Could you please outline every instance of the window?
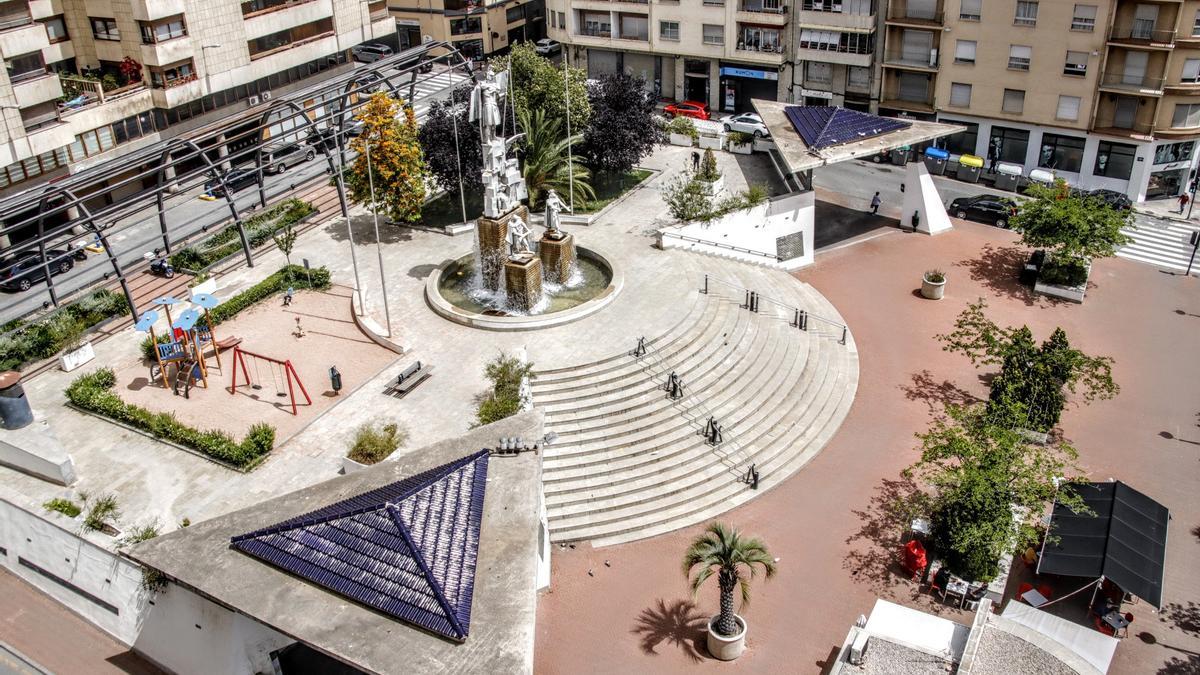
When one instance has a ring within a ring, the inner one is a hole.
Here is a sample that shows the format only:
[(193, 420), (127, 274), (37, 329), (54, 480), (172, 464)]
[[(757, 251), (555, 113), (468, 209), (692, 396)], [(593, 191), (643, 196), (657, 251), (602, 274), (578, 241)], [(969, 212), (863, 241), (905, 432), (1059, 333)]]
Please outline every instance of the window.
[(630, 39), (646, 41), (649, 39), (649, 35), (648, 18), (644, 15), (630, 15), (622, 14), (619, 16), (620, 22), (620, 37), (624, 39)]
[(855, 88), (866, 88), (870, 87), (871, 71), (870, 67), (863, 67), (851, 66), (848, 70), (848, 86)]
[(45, 63), (41, 51), (36, 51), (6, 60), (7, 73), (10, 81), (15, 82), (36, 78), (46, 73)]
[(1135, 145), (1115, 143), (1101, 141), (1098, 146), (1098, 152), (1093, 171), (1093, 175), (1125, 180), (1131, 176), (1137, 149)]
[(981, 10), (982, 0), (961, 0), (959, 17), (961, 20), (976, 21), (980, 21), (981, 17)]
[(1008, 113), (1014, 113), (1019, 114), (1023, 112), (1023, 108), (1025, 93), (1023, 90), (1005, 89), (1003, 94), (1002, 111)]
[(1032, 48), (1028, 46), (1011, 45), (1008, 65), (1008, 69), (1028, 71), (1030, 66), (1032, 53)]
[(1194, 17), (1192, 29), (1190, 34), (1194, 37), (1200, 36), (1200, 10), (1197, 10)]
[(971, 94), (972, 88), (970, 84), (960, 83), (951, 83), (950, 101), (948, 105), (958, 107), (969, 107), (971, 98)]
[(1014, 21), (1014, 25), (1031, 26), (1036, 25), (1038, 12), (1038, 2), (1023, 0), (1018, 0)]
[(978, 123), (966, 122), (955, 120), (945, 120), (948, 122), (966, 127), (964, 131), (953, 134), (944, 138), (942, 148), (954, 154), (975, 154), (978, 136)]
[(567, 26), (565, 15), (565, 12), (560, 11), (557, 12), (558, 16), (559, 27), (565, 29)]
[(957, 40), (956, 44), (955, 59), (955, 63), (964, 64), (974, 64), (976, 57), (976, 41), (966, 40)]
[(660, 21), (660, 38), (666, 40), (678, 41), (680, 39), (679, 22), (675, 21)]
[(1029, 137), (1029, 132), (1025, 130), (993, 126), (988, 151), (988, 158), (1005, 162), (1010, 162), (1023, 165), (1026, 159)]
[(1075, 76), (1086, 76), (1087, 66), (1089, 56), (1088, 52), (1067, 51), (1064, 69), (1064, 75)]
[(582, 34), (590, 36), (611, 37), (611, 15), (607, 13), (601, 14), (584, 14), (584, 25)]
[(511, 24), (525, 19), (525, 5), (517, 5), (506, 10), (506, 21)]
[(1074, 11), (1070, 30), (1090, 32), (1094, 31), (1097, 8), (1095, 5), (1085, 5), (1075, 4)]
[(1191, 159), (1194, 146), (1194, 141), (1187, 141), (1185, 142), (1173, 143), (1158, 146), (1155, 151), (1154, 164), (1162, 164), (1188, 161)]
[(1171, 125), (1174, 128), (1191, 128), (1200, 126), (1200, 104), (1176, 104)]
[(809, 61), (805, 63), (805, 76), (807, 81), (818, 83), (830, 83), (832, 80), (832, 67), (829, 63), (813, 61)]
[(69, 40), (69, 34), (66, 28), (63, 15), (57, 15), (40, 21), (45, 26), (48, 38), (51, 44)]
[(332, 18), (326, 18), (321, 20), (307, 23), (250, 40), (247, 43), (250, 56), (253, 59), (292, 45), (305, 42), (332, 33), (333, 29), (333, 23)]
[(101, 18), (89, 17), (94, 38), (98, 40), (119, 41), (120, 36), (115, 19), (109, 18)]
[(1196, 83), (1200, 82), (1200, 58), (1189, 58), (1185, 60), (1182, 70), (1181, 81), (1187, 83)]
[(148, 67), (150, 74), (151, 85), (156, 88), (170, 88), (197, 79), (191, 59), (179, 63), (164, 67), (152, 66)]
[(724, 45), (724, 25), (703, 24), (703, 43), (707, 45)]
[(160, 43), (168, 40), (186, 36), (187, 31), (183, 16), (179, 15), (153, 22), (138, 22), (141, 30), (142, 42), (146, 44)]
[(703, 0), (703, 4), (706, 6), (724, 6), (724, 0)]
[(1081, 170), (1085, 139), (1076, 137), (1053, 134), (1043, 134), (1042, 143), (1038, 166), (1045, 168), (1077, 173)]
[(553, 28), (558, 28), (557, 21), (557, 12), (551, 11), (550, 14), (550, 26)]
[(450, 32), (452, 36), (480, 33), (483, 30), (480, 17), (467, 17), (465, 18), (451, 19), (449, 23), (450, 27)]
[(1056, 114), (1056, 118), (1062, 120), (1077, 121), (1081, 99), (1080, 97), (1074, 96), (1060, 95)]

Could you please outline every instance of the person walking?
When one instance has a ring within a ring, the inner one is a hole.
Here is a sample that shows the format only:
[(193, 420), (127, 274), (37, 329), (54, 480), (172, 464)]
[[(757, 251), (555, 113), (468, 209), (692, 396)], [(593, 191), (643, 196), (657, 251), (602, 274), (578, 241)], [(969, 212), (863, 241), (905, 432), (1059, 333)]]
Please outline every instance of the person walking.
[(700, 167), (700, 163), (701, 157), (698, 151), (693, 151), (691, 154), (693, 170), (694, 172), (698, 172)]
[(1183, 215), (1184, 211), (1190, 200), (1188, 195), (1185, 193), (1181, 193), (1178, 198), (1179, 209), (1178, 214)]
[(881, 203), (880, 193), (877, 190), (871, 200), (870, 205), (872, 215), (878, 215), (878, 209)]

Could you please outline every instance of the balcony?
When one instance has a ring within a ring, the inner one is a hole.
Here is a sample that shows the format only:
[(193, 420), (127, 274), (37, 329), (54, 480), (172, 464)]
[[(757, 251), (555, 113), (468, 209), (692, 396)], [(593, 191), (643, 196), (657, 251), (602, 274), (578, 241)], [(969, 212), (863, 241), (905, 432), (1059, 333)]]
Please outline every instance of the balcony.
[(873, 46), (873, 41), (867, 40), (853, 44), (846, 42), (835, 43), (806, 41), (802, 39), (797, 44), (795, 59), (809, 61), (822, 61), (853, 66), (868, 67), (872, 64), (874, 51)]
[(1143, 26), (1133, 26), (1114, 26), (1108, 35), (1108, 43), (1121, 46), (1130, 46), (1154, 49), (1173, 49), (1175, 41), (1175, 30), (1159, 30)]
[(756, 48), (739, 44), (735, 47), (734, 54), (735, 58), (744, 61), (769, 64), (774, 65), (782, 65), (784, 58), (782, 48)]
[[(1097, 116), (1092, 125), (1091, 130), (1102, 134), (1141, 140), (1152, 140), (1155, 133), (1153, 125), (1149, 123), (1132, 121), (1119, 121), (1109, 117), (1103, 117)], [(1192, 129), (1185, 132), (1192, 135), (1196, 130)], [(1184, 129), (1179, 132), (1184, 133)]]
[(0, 33), (0, 53), (5, 59), (9, 59), (41, 50), (50, 45), (44, 26), (39, 23), (26, 23), (25, 25), (15, 26)]
[(152, 44), (141, 44), (142, 64), (148, 66), (164, 66), (191, 58), (195, 55), (194, 43), (190, 40), (184, 39), (174, 39)]
[(28, 2), (22, 1), (9, 1), (7, 2), (0, 2), (0, 31), (6, 31), (23, 26), (29, 25), (33, 23), (33, 18), (31, 14)]
[(1120, 93), (1129, 93), (1147, 96), (1163, 96), (1164, 78), (1135, 75), (1119, 72), (1104, 72), (1101, 77), (1099, 85), (1099, 90)]
[(1182, 81), (1164, 84), (1164, 94), (1181, 95), (1191, 96), (1200, 95), (1200, 81), (1180, 80)]
[(779, 26), (786, 26), (788, 19), (787, 8), (779, 3), (765, 2), (758, 0), (743, 0), (738, 6), (735, 20), (739, 22), (752, 23), (760, 25)]
[(141, 21), (152, 21), (185, 13), (185, 5), (184, 0), (132, 0), (130, 4), (134, 20)]
[(44, 71), (32, 77), (28, 74), (20, 79), (14, 79), (12, 86), (17, 106), (21, 108), (28, 108), (47, 101), (52, 101), (62, 96), (62, 90), (58, 78), (50, 73)]
[[(875, 31), (875, 15), (854, 14), (816, 10), (802, 9), (796, 13), (796, 23), (802, 26), (815, 26), (832, 30), (845, 29), (850, 29), (862, 32)], [(808, 5), (812, 3), (804, 3)]]
[(307, 0), (303, 2), (291, 2), (272, 6), (248, 17), (243, 21), (246, 38), (251, 40), (332, 17), (334, 8), (328, 0)]
[(890, 94), (886, 94), (879, 102), (879, 108), (884, 108), (923, 113), (930, 113), (934, 112), (934, 108), (932, 99), (920, 100), (909, 100), (896, 98)]
[(886, 21), (890, 25), (921, 27), (939, 27), (943, 26), (944, 13), (940, 11), (927, 11), (922, 8), (912, 8), (903, 2), (889, 3)]
[(923, 72), (936, 72), (938, 68), (938, 63), (939, 59), (932, 54), (928, 57), (920, 58), (910, 54), (905, 54), (898, 52), (887, 52), (884, 57), (884, 67)]

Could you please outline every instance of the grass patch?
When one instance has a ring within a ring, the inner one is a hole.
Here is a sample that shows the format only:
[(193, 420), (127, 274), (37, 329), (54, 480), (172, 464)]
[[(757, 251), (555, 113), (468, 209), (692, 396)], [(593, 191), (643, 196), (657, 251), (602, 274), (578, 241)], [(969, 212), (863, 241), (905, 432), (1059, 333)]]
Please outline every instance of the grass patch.
[(90, 502), (90, 507), (83, 523), (84, 529), (88, 531), (102, 531), (107, 521), (114, 521), (121, 516), (116, 497), (110, 494), (99, 497)]
[(61, 498), (55, 498), (44, 503), (43, 506), (46, 510), (60, 513), (70, 518), (76, 518), (82, 511), (80, 506), (69, 500)]
[(112, 317), (128, 311), (128, 305), (123, 295), (103, 289), (93, 292), (66, 306), (54, 314), (31, 323), (16, 321), (7, 323), (2, 329), (11, 332), (0, 337), (0, 371), (19, 370), (31, 363), (53, 356), (65, 348), (74, 346), (90, 328)]
[[(202, 271), (241, 250), (241, 244), (236, 225), (232, 225), (192, 246), (188, 246), (171, 255), (170, 262), (175, 268), (196, 271)], [(251, 249), (257, 249), (270, 242), (275, 233), (299, 221), (316, 210), (312, 204), (293, 198), (280, 203), (244, 221), (243, 225)]]
[(385, 459), (408, 440), (408, 431), (393, 423), (378, 426), (368, 423), (360, 426), (357, 430), (348, 455), (349, 459), (364, 465), (373, 465)]
[(621, 174), (607, 173), (598, 173), (593, 175), (591, 184), (595, 192), (595, 198), (577, 206), (575, 212), (581, 214), (588, 214), (598, 212), (629, 191), (633, 189), (652, 175), (652, 171), (641, 169), (634, 169)]

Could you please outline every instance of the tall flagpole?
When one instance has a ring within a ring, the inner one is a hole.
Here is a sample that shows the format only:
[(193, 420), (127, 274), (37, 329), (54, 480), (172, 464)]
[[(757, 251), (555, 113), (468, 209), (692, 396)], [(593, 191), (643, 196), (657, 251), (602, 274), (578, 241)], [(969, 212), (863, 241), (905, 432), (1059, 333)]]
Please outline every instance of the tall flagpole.
[(569, 88), (569, 76), (568, 67), (567, 50), (564, 48), (561, 52), (563, 64), (564, 80), (564, 97), (566, 112), (566, 118), (568, 150), (569, 195), (570, 207), (572, 214), (574, 211), (573, 163), (572, 153), (570, 111)]
[(371, 144), (369, 140), (365, 144), (371, 202), (371, 208), (374, 220), (374, 226), (378, 259), (381, 278), (382, 294), (385, 313), (385, 319), (388, 337), (392, 337), (389, 307), (386, 286), (386, 276), (383, 261), (376, 199), (373, 184), (373, 172), (370, 149)]

